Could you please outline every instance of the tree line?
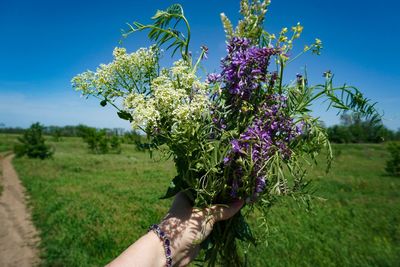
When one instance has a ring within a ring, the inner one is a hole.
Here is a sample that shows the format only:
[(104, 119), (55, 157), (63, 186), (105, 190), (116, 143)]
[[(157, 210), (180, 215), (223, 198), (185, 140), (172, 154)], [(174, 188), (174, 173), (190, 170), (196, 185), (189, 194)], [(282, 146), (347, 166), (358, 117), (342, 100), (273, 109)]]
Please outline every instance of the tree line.
[[(330, 141), (334, 143), (380, 143), (388, 141), (400, 141), (400, 128), (396, 131), (387, 128), (381, 123), (372, 122), (367, 120), (363, 120), (358, 114), (354, 113), (352, 114), (343, 114), (340, 120), (340, 124), (328, 127), (326, 127)], [(43, 134), (53, 136), (56, 141), (64, 137), (83, 137), (88, 135), (88, 130), (93, 135), (97, 134), (111, 137), (116, 136), (120, 137), (122, 143), (132, 143), (137, 145), (139, 149), (145, 149), (145, 144), (143, 144), (144, 136), (137, 132), (132, 131), (128, 131), (122, 128), (102, 128), (100, 129), (81, 124), (74, 126), (70, 125), (64, 126), (42, 126), (42, 130)], [(0, 133), (6, 133), (23, 134), (26, 129), (18, 127), (6, 127), (0, 124)]]
[[(43, 134), (47, 129), (47, 134), (53, 135), (54, 141), (61, 141), (62, 134), (67, 132), (66, 136), (80, 136), (87, 145), (89, 151), (94, 154), (121, 153), (121, 142), (134, 143), (137, 151), (143, 151), (151, 148), (143, 141), (144, 137), (138, 133), (120, 130), (98, 129), (84, 125), (60, 127), (45, 127), (37, 123), (33, 123), (30, 128), (19, 131), (23, 128), (7, 128), (3, 127), (1, 132), (6, 133), (22, 133), (18, 138), (19, 143), (14, 145), (14, 152), (17, 157), (26, 156), (32, 158), (38, 158), (43, 159), (52, 157), (55, 151), (54, 147), (46, 144)], [(387, 141), (400, 140), (400, 131), (394, 132), (379, 124), (361, 120), (359, 116), (353, 114), (349, 115), (346, 114), (341, 117), (342, 125), (337, 125), (327, 128), (331, 141), (339, 143), (377, 143)], [(388, 142), (387, 149), (390, 155), (387, 161), (385, 170), (389, 175), (396, 176), (400, 176), (400, 142)]]
[(50, 157), (54, 154), (54, 147), (45, 144), (45, 135), (49, 136), (53, 141), (57, 142), (61, 141), (63, 137), (80, 137), (87, 145), (89, 152), (96, 154), (121, 153), (121, 144), (123, 143), (134, 144), (137, 151), (144, 151), (149, 148), (146, 145), (144, 136), (134, 131), (126, 131), (121, 128), (116, 128), (112, 129), (106, 128), (99, 129), (81, 124), (76, 126), (66, 126), (62, 127), (54, 126), (44, 126), (37, 122), (33, 124), (28, 128), (0, 127), (0, 133), (17, 134), (21, 134), (18, 138), (19, 143), (14, 145), (14, 151), (17, 157), (25, 156), (42, 159)]
[[(42, 131), (44, 135), (49, 135), (54, 136), (56, 135), (64, 137), (81, 137), (83, 131), (89, 128), (96, 128), (81, 124), (78, 125), (56, 126), (47, 126), (41, 125)], [(8, 127), (0, 124), (0, 133), (23, 134), (27, 128), (17, 127)], [(131, 131), (128, 131), (122, 128), (102, 128), (98, 130), (102, 130), (108, 133), (106, 134), (113, 135), (121, 136), (131, 133)]]
[(363, 120), (361, 116), (355, 112), (351, 114), (345, 114), (341, 115), (340, 121), (340, 125), (335, 125), (327, 128), (327, 131), (330, 141), (334, 143), (380, 143), (390, 141), (400, 141), (400, 128), (396, 131), (391, 130), (386, 127), (380, 122), (376, 122), (367, 120)]

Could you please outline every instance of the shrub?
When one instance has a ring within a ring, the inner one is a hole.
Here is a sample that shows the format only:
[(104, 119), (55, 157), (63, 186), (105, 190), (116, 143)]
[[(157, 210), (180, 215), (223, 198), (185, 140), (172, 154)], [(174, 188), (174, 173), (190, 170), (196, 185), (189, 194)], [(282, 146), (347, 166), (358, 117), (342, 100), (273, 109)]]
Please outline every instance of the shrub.
[(398, 142), (393, 142), (388, 144), (387, 149), (388, 150), (390, 154), (390, 158), (389, 159), (386, 163), (386, 170), (389, 175), (396, 176), (400, 176), (400, 143)]
[(151, 145), (152, 144), (146, 143), (146, 137), (142, 135), (135, 131), (133, 131), (131, 132), (125, 133), (123, 137), (124, 142), (128, 143), (129, 144), (134, 144), (135, 146), (136, 151), (141, 152), (149, 151), (152, 148)]
[(114, 153), (121, 153), (121, 142), (119, 137), (115, 135), (109, 135), (105, 129), (99, 130), (89, 127), (80, 127), (80, 134), (85, 142), (86, 142), (91, 153), (98, 154), (106, 154), (111, 152)]
[(54, 128), (53, 132), (52, 130), (53, 141), (57, 142), (61, 141), (62, 132), (61, 128)]
[(108, 139), (106, 138), (106, 134), (104, 130), (99, 131), (94, 128), (87, 127), (87, 128), (83, 130), (83, 134), (82, 135), (84, 142), (86, 142), (90, 151), (91, 152), (97, 154), (104, 154), (108, 153)]
[(383, 125), (381, 120), (363, 120), (359, 113), (354, 113), (350, 114), (346, 113), (341, 116), (341, 124), (337, 125), (327, 128), (327, 132), (329, 137), (329, 140), (335, 143), (380, 143), (386, 141), (400, 140), (399, 138), (400, 136), (398, 133), (387, 128)]
[(121, 153), (121, 140), (118, 136), (114, 135), (113, 135), (110, 140), (110, 147), (113, 152), (118, 154)]
[(43, 136), (43, 127), (39, 123), (35, 123), (30, 126), (30, 128), (24, 131), (23, 136), (18, 138), (18, 141), (21, 143), (14, 146), (14, 152), (17, 157), (21, 157), (25, 155), (31, 158), (38, 158), (43, 159), (51, 157), (55, 151), (51, 147), (45, 144), (45, 140)]

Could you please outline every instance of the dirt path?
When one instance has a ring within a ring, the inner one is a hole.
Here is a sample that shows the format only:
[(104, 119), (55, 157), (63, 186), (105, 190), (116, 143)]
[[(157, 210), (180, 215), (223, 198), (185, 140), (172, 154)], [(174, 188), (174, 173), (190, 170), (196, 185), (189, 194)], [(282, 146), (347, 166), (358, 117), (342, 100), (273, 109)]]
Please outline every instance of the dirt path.
[(3, 187), (3, 191), (0, 197), (0, 267), (28, 267), (37, 265), (39, 261), (37, 245), (39, 241), (38, 233), (31, 221), (29, 209), (27, 209), (25, 197), (25, 190), (21, 184), (19, 179), (11, 163), (13, 156), (11, 155), (4, 157), (0, 156), (0, 162), (2, 171), (0, 182)]

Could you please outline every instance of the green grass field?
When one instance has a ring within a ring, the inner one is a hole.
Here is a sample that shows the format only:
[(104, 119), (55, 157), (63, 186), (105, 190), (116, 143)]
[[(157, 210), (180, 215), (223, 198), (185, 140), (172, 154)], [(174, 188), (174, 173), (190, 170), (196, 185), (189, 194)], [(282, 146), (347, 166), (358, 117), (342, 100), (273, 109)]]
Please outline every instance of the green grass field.
[[(149, 225), (160, 220), (170, 206), (170, 200), (158, 200), (164, 192), (175, 172), (173, 164), (158, 158), (152, 159), (145, 153), (135, 152), (133, 146), (124, 145), (122, 155), (90, 155), (79, 138), (65, 138), (60, 142), (49, 142), (57, 149), (53, 159), (41, 161), (24, 158), (15, 159), (14, 164), (31, 198), (30, 203), (33, 207), (33, 221), (41, 232), (43, 266), (101, 266), (108, 262), (146, 231)], [(314, 180), (313, 186), (317, 189), (316, 195), (322, 197), (324, 201), (314, 200), (312, 211), (308, 211), (289, 200), (283, 201), (272, 209), (269, 218), (268, 245), (260, 244), (249, 252), (250, 266), (398, 266), (400, 262), (400, 179), (384, 175), (384, 167), (387, 154), (383, 145), (334, 145), (336, 160), (330, 173), (325, 176), (323, 164), (309, 174)], [(16, 136), (0, 135), (0, 149), (10, 147)], [(255, 235), (260, 235), (262, 230), (255, 230)]]
[(17, 138), (21, 135), (13, 134), (0, 134), (0, 154), (4, 154), (4, 152), (12, 150), (14, 145), (17, 141)]

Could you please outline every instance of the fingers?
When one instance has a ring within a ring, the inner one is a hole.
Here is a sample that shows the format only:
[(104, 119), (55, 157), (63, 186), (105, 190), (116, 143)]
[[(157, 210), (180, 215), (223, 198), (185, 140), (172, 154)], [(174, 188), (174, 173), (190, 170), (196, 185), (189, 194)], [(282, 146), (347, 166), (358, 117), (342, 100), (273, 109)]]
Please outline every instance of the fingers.
[(236, 214), (242, 207), (244, 203), (244, 201), (243, 200), (239, 200), (227, 205), (216, 205), (212, 206), (209, 210), (211, 214), (213, 217), (214, 222), (216, 222), (229, 219), (230, 218)]

